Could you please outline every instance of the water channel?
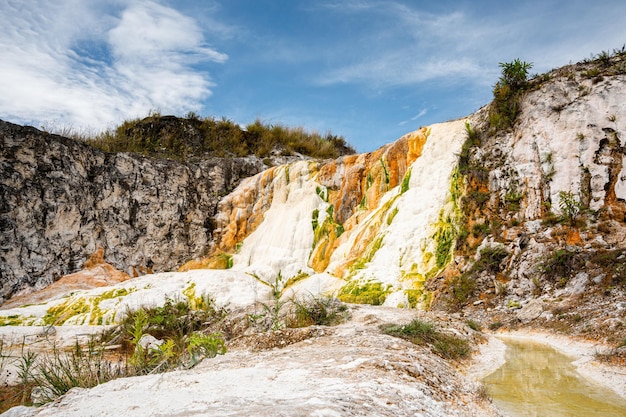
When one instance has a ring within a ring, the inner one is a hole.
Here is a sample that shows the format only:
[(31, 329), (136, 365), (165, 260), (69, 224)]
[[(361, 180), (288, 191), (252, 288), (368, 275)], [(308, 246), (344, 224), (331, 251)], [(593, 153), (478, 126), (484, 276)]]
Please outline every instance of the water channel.
[(494, 403), (507, 417), (626, 417), (626, 400), (611, 390), (582, 377), (576, 370), (571, 358), (546, 345), (519, 339), (505, 338), (503, 340), (507, 347), (505, 355), (506, 363), (500, 368), (483, 379), (488, 392)]

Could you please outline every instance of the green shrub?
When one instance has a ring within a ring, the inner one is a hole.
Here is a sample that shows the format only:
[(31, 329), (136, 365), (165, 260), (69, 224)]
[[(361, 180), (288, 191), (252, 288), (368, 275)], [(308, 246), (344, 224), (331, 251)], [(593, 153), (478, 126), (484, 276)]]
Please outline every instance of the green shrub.
[(215, 332), (208, 335), (198, 332), (194, 332), (187, 338), (187, 352), (189, 356), (189, 366), (193, 366), (201, 360), (205, 358), (212, 358), (219, 354), (222, 355), (226, 353), (226, 349), (224, 340), (221, 334)]
[(605, 280), (606, 285), (619, 286), (626, 287), (626, 251), (622, 249), (616, 249), (612, 250), (599, 250), (591, 256), (590, 262), (601, 267), (607, 277)]
[(558, 286), (564, 286), (567, 282), (574, 271), (576, 271), (581, 264), (582, 260), (578, 257), (576, 252), (563, 248), (556, 250), (550, 254), (545, 256), (542, 262), (538, 266), (538, 270), (549, 280), (557, 283)]
[(480, 133), (471, 127), (470, 123), (466, 121), (465, 125), (467, 136), (465, 141), (462, 146), (461, 150), (459, 154), (459, 170), (462, 175), (466, 175), (470, 172), (472, 168), (470, 165), (470, 152), (472, 148), (480, 145)]
[(489, 329), (493, 331), (500, 329), (504, 324), (500, 321), (496, 321), (491, 323), (490, 322)]
[(121, 377), (130, 376), (128, 367), (122, 358), (115, 361), (108, 359), (103, 346), (98, 343), (93, 337), (85, 350), (77, 342), (72, 352), (65, 352), (52, 345), (51, 353), (36, 353), (22, 348), (22, 355), (16, 362), (18, 378), (20, 382), (18, 386), (7, 387), (7, 391), (13, 390), (14, 399), (8, 398), (3, 395), (0, 407), (0, 412), (4, 411), (4, 401), (7, 405), (30, 404), (40, 405), (56, 399), (74, 387), (90, 388), (102, 383)]
[(471, 274), (466, 272), (455, 277), (451, 280), (449, 284), (450, 294), (452, 298), (451, 302), (456, 306), (461, 306), (467, 302), (473, 294), (476, 288), (476, 282), (473, 278)]
[(482, 331), (482, 326), (477, 322), (473, 320), (469, 319), (465, 321), (465, 322), (468, 327), (475, 331)]
[(472, 225), (472, 235), (476, 238), (480, 236), (489, 234), (490, 230), (490, 224), (488, 223), (476, 223)]
[(480, 255), (479, 259), (472, 267), (472, 272), (488, 271), (492, 273), (496, 273), (500, 271), (500, 265), (503, 260), (510, 254), (504, 247), (500, 246), (491, 246), (489, 247), (485, 247), (480, 251)]
[(507, 208), (509, 211), (516, 212), (520, 210), (520, 204), (523, 198), (523, 195), (515, 192), (511, 192), (505, 195), (505, 201)]
[(528, 74), (533, 65), (518, 59), (511, 62), (499, 64), (502, 69), (502, 75), (496, 83), (493, 89), (494, 99), (489, 112), (489, 120), (490, 124), (495, 130), (506, 129), (512, 127), (517, 117), (522, 94), (527, 84)]
[(413, 321), (406, 325), (389, 324), (381, 326), (381, 330), (385, 333), (393, 336), (402, 338), (418, 345), (429, 345), (434, 353), (446, 359), (458, 359), (468, 357), (471, 352), (469, 344), (466, 340), (453, 334), (438, 331), (431, 323), (425, 322), (415, 318)]
[(578, 216), (584, 208), (583, 204), (579, 200), (578, 196), (571, 192), (559, 191), (559, 207), (561, 211), (563, 220), (565, 220), (572, 226), (576, 226), (576, 221)]
[(293, 309), (292, 316), (287, 322), (288, 327), (304, 327), (312, 325), (318, 325), (331, 326), (339, 324), (346, 320), (348, 316), (347, 306), (338, 299), (324, 296), (313, 296), (300, 299), (292, 299)]

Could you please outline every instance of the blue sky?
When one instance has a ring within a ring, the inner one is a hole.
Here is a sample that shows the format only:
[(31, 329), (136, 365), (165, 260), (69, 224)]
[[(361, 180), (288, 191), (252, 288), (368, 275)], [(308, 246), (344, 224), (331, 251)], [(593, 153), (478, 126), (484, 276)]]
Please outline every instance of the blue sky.
[(203, 116), (227, 117), (244, 126), (258, 118), (267, 123), (279, 123), (342, 135), (360, 152), (370, 151), (419, 127), (468, 115), (491, 100), (491, 89), (499, 74), (498, 63), (518, 58), (534, 63), (533, 72), (540, 73), (626, 44), (626, 4), (623, 0), (571, 1), (501, 1), (441, 0), (437, 1), (315, 0), (2, 0), (0, 8), (0, 119), (54, 130), (64, 128), (93, 132), (116, 126), (125, 119), (145, 116), (152, 111), (183, 116), (191, 110)]

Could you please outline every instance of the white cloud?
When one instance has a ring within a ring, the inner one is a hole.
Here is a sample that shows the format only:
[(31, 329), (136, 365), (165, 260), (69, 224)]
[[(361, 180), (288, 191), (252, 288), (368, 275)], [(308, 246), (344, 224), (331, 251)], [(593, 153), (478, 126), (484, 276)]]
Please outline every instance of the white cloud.
[(152, 1), (119, 1), (115, 2), (70, 0), (56, 1), (36, 0), (27, 3), (12, 1), (0, 6), (0, 14), (4, 17), (0, 32), (0, 118), (24, 123), (54, 121), (62, 124), (100, 128), (116, 124), (125, 118), (145, 115), (151, 109), (176, 113), (199, 108), (203, 99), (209, 96), (214, 85), (205, 72), (198, 69), (199, 64), (207, 62), (223, 63), (229, 57), (206, 44), (202, 30), (191, 17), (185, 16), (173, 9)]
[(332, 66), (316, 78), (320, 85), (355, 83), (377, 88), (412, 85), (433, 81), (482, 85), (492, 85), (499, 73), (498, 62), (519, 58), (535, 63), (535, 70), (540, 72), (586, 57), (591, 53), (618, 47), (623, 43), (623, 31), (616, 30), (626, 18), (626, 8), (623, 3), (611, 0), (614, 4), (590, 4), (584, 1), (530, 2), (504, 3), (497, 5), (478, 2), (451, 2), (447, 7), (404, 1), (388, 1), (357, 0), (329, 2), (317, 10), (348, 22), (367, 22), (362, 31), (355, 25), (354, 36), (343, 40), (346, 45), (337, 47), (338, 52)]
[(414, 121), (424, 116), (428, 113), (428, 109), (425, 108), (420, 111), (420, 112), (409, 119), (408, 120), (404, 120), (398, 123), (398, 126), (402, 126), (412, 121)]
[(409, 120), (413, 121), (418, 119), (422, 117), (427, 114), (427, 109), (423, 109), (416, 115), (414, 116)]
[(358, 1), (345, 3), (334, 3), (326, 6), (334, 13), (367, 19), (372, 25), (367, 32), (358, 34), (359, 40), (348, 40), (352, 44), (353, 56), (343, 56), (336, 67), (324, 73), (317, 81), (323, 85), (356, 82), (382, 87), (414, 84), (436, 79), (451, 79), (482, 78), (490, 75), (480, 60), (474, 58), (467, 50), (475, 50), (475, 46), (494, 34), (494, 29), (474, 27), (468, 16), (459, 10), (438, 14), (422, 11), (399, 2), (383, 2)]

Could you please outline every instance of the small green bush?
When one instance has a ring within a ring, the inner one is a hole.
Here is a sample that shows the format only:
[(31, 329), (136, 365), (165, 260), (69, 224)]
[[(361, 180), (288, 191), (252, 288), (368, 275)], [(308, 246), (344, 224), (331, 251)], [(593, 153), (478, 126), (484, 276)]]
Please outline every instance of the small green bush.
[(399, 337), (418, 345), (429, 345), (434, 353), (446, 359), (459, 359), (468, 357), (471, 352), (470, 344), (464, 339), (453, 334), (446, 333), (436, 330), (433, 324), (415, 319), (406, 325), (391, 324), (380, 326), (383, 332), (392, 336)]
[(488, 223), (476, 223), (472, 225), (472, 235), (476, 238), (490, 233), (490, 224)]
[(561, 211), (563, 220), (565, 220), (572, 226), (576, 226), (576, 221), (578, 216), (584, 208), (583, 204), (579, 201), (579, 197), (571, 192), (559, 191), (559, 207)]
[(226, 353), (226, 349), (224, 340), (221, 334), (215, 332), (208, 335), (198, 332), (194, 332), (187, 338), (187, 352), (189, 356), (189, 365), (193, 366), (201, 360), (205, 358), (212, 358), (219, 354), (222, 355)]
[(567, 282), (574, 271), (577, 270), (581, 262), (576, 252), (563, 248), (555, 250), (553, 253), (545, 256), (543, 260), (538, 266), (538, 271), (542, 273), (545, 278), (553, 282), (556, 282), (558, 286), (564, 286)]
[(607, 277), (605, 280), (607, 285), (626, 287), (626, 251), (622, 249), (615, 249), (611, 250), (599, 250), (592, 255), (590, 261), (594, 264), (602, 268)]
[(522, 94), (526, 86), (529, 72), (533, 65), (518, 58), (513, 61), (499, 64), (502, 70), (502, 74), (493, 89), (494, 100), (491, 105), (489, 113), (489, 121), (491, 126), (496, 130), (506, 129), (512, 127), (516, 119), (519, 112), (519, 108)]
[(493, 331), (500, 329), (504, 324), (500, 321), (496, 321), (491, 323), (490, 322), (489, 329)]
[(475, 331), (482, 331), (482, 326), (477, 322), (473, 320), (469, 319), (465, 321), (466, 325)]
[(293, 309), (292, 316), (287, 322), (288, 327), (304, 327), (312, 325), (318, 325), (331, 326), (339, 324), (345, 321), (348, 316), (348, 310), (346, 305), (342, 303), (339, 299), (325, 296), (313, 296), (300, 299), (292, 299)]
[(449, 286), (453, 304), (457, 306), (461, 306), (465, 304), (470, 298), (473, 294), (477, 286), (476, 282), (473, 278), (470, 273), (464, 273), (457, 276), (451, 280)]
[[(90, 388), (102, 383), (121, 377), (130, 376), (129, 368), (123, 359), (111, 360), (106, 357), (104, 348), (96, 339), (92, 339), (85, 350), (77, 342), (72, 352), (65, 352), (53, 345), (51, 353), (36, 353), (22, 348), (22, 355), (17, 361), (18, 376), (20, 383), (15, 394), (20, 396), (18, 401), (13, 400), (12, 404), (40, 405), (54, 400), (75, 387)], [(8, 402), (7, 398), (3, 396), (3, 400)], [(4, 408), (0, 407), (0, 413)]]
[(467, 136), (465, 141), (462, 146), (461, 150), (459, 154), (459, 161), (458, 165), (460, 173), (463, 175), (467, 175), (473, 168), (470, 164), (470, 152), (472, 148), (480, 145), (480, 133), (476, 130), (472, 128), (468, 121), (465, 125)]
[(512, 212), (518, 212), (520, 209), (520, 204), (523, 198), (523, 195), (515, 192), (511, 192), (507, 194), (506, 194), (504, 199), (508, 210)]
[(492, 273), (496, 273), (500, 271), (501, 267), (500, 266), (501, 262), (508, 256), (509, 256), (509, 252), (505, 248), (501, 246), (491, 246), (483, 248), (480, 252), (480, 258), (472, 267), (472, 272), (488, 271)]

